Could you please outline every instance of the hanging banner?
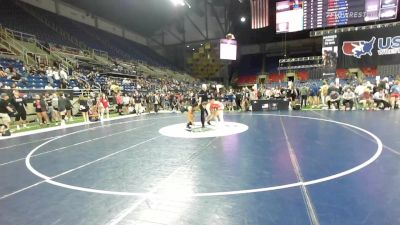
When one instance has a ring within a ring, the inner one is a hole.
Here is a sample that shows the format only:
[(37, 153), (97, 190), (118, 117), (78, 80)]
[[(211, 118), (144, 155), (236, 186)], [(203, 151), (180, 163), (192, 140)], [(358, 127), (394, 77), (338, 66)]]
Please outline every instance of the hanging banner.
[(322, 62), (323, 66), (322, 73), (323, 71), (323, 76), (335, 76), (336, 74), (337, 63), (338, 51), (338, 38), (336, 34), (332, 35), (326, 36), (323, 37), (322, 50)]
[(378, 28), (371, 30), (362, 30), (351, 32), (345, 32), (340, 34), (339, 39), (339, 50), (338, 67), (343, 68), (355, 68), (368, 67), (382, 65), (392, 65), (400, 63), (400, 31), (399, 27), (388, 27), (386, 28)]

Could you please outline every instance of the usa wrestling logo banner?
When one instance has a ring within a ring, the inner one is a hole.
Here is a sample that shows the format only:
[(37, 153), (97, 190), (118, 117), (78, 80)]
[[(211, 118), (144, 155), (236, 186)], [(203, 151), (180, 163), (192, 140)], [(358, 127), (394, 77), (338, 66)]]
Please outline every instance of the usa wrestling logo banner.
[(372, 37), (372, 39), (368, 41), (344, 41), (342, 47), (343, 54), (349, 56), (353, 56), (359, 59), (361, 58), (361, 56), (367, 55), (371, 56), (373, 55), (372, 51), (374, 47), (374, 45), (376, 38), (374, 37)]
[(339, 34), (339, 45), (341, 49), (339, 52), (338, 64), (338, 68), (357, 68), (384, 65), (396, 65), (400, 60), (400, 30), (396, 27), (388, 27), (384, 28), (378, 28), (370, 30), (361, 30), (349, 32), (344, 32)]

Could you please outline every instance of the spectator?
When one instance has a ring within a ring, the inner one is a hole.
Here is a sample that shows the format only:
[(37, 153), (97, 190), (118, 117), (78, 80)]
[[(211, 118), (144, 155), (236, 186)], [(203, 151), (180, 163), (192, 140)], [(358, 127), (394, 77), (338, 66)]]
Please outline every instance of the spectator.
[(68, 94), (64, 94), (64, 96), (66, 103), (66, 121), (74, 121), (72, 109), (73, 107), (70, 97)]
[(52, 83), (47, 83), (46, 87), (45, 85), (45, 90), (53, 90), (53, 88), (51, 84)]
[(60, 117), (58, 103), (58, 97), (57, 93), (53, 93), (51, 97), (50, 98), (50, 104), (48, 104), (48, 107), (51, 108), (51, 115), (52, 121), (56, 122), (56, 125), (58, 125), (58, 122), (60, 121)]
[(109, 88), (113, 93), (117, 93), (123, 90), (122, 89), (120, 86), (118, 86), (115, 82), (113, 83), (112, 84)]
[(311, 100), (310, 103), (314, 107), (319, 105), (320, 103), (319, 98), (320, 100), (319, 87), (314, 83), (313, 83), (310, 89), (310, 97), (309, 99)]
[(137, 115), (141, 114), (142, 112), (142, 96), (136, 91), (134, 95), (135, 111)]
[(21, 80), (21, 76), (20, 73), (16, 72), (12, 73), (12, 76), (10, 77), (13, 81), (17, 81)]
[(15, 89), (13, 98), (11, 99), (11, 103), (14, 107), (17, 113), (16, 113), (15, 117), (15, 121), (17, 125), (17, 130), (20, 130), (20, 126), (22, 123), (23, 128), (26, 128), (27, 111), (26, 110), (27, 104), (24, 98), (20, 95), (19, 91), (16, 90)]
[(329, 87), (326, 81), (324, 81), (324, 83), (321, 87), (320, 91), (322, 104), (325, 105), (327, 104), (327, 98), (329, 95), (328, 91)]
[(357, 97), (362, 95), (364, 92), (366, 88), (366, 85), (360, 84), (355, 88), (355, 91), (354, 91)]
[(340, 105), (339, 107), (340, 101), (340, 96), (338, 92), (339, 91), (333, 90), (332, 90), (327, 98), (328, 108), (329, 109), (331, 109), (331, 105), (332, 103), (336, 104), (337, 111), (338, 110), (340, 110)]
[(177, 98), (175, 97), (177, 96), (172, 96), (171, 106), (171, 110), (174, 111), (178, 111), (179, 109), (179, 102)]
[(60, 76), (58, 70), (57, 71), (55, 67), (54, 66), (52, 72), (54, 80), (55, 81), (59, 81), (60, 80)]
[(103, 120), (104, 118), (104, 113), (108, 114), (107, 115), (107, 119), (109, 119), (109, 104), (110, 106), (109, 102), (108, 97), (103, 93), (100, 99), (100, 102), (102, 105), (100, 116), (100, 120)]
[(123, 98), (123, 102), (125, 114), (129, 114), (129, 110), (128, 109), (130, 102), (130, 98), (128, 94), (126, 92)]
[(242, 93), (240, 91), (236, 91), (235, 97), (236, 105), (237, 106), (236, 110), (243, 110), (241, 106), (242, 98)]
[(61, 81), (62, 80), (68, 81), (69, 79), (68, 80), (68, 75), (65, 71), (64, 69), (60, 69), (59, 73)]
[(67, 118), (66, 120), (67, 108), (67, 101), (63, 93), (61, 92), (58, 97), (58, 109), (61, 119), (61, 126), (65, 126), (66, 124)]
[(18, 87), (16, 83), (12, 83), (11, 85), (11, 89), (14, 90), (20, 89), (22, 88)]
[(2, 66), (0, 64), (0, 77), (3, 78), (7, 78), (7, 73), (4, 71)]
[(123, 98), (120, 93), (119, 91), (116, 95), (115, 100), (116, 98), (117, 108), (117, 112), (120, 114), (118, 115), (122, 115), (123, 102)]
[(79, 98), (79, 109), (82, 114), (83, 118), (85, 123), (89, 122), (89, 116), (88, 111), (89, 113), (89, 107), (88, 100), (82, 93)]
[(13, 79), (11, 78), (16, 74), (15, 70), (11, 64), (6, 68), (5, 72), (8, 76), (7, 78), (9, 79)]
[(51, 67), (48, 67), (47, 71), (46, 69), (46, 74), (48, 82), (50, 85), (51, 86), (53, 85), (54, 81), (53, 72)]
[(368, 110), (373, 108), (374, 101), (372, 96), (371, 91), (369, 88), (365, 88), (364, 92), (361, 94), (359, 98), (361, 100), (359, 101), (363, 106), (362, 110), (368, 109)]
[[(305, 85), (303, 85), (300, 90), (301, 100), (301, 108), (306, 107), (307, 105), (307, 101), (309, 93), (309, 88)], [(304, 107), (303, 105), (304, 102)]]
[(155, 93), (153, 96), (153, 101), (152, 101), (154, 105), (154, 112), (157, 113), (158, 113), (158, 107), (160, 103), (160, 97), (158, 93)]
[(346, 104), (349, 104), (350, 110), (354, 109), (353, 108), (355, 96), (354, 92), (352, 92), (351, 88), (347, 88), (345, 92), (342, 97), (343, 99), (342, 103), (344, 106), (346, 111)]
[(400, 100), (400, 81), (395, 81), (395, 82), (391, 88), (390, 89), (390, 103), (393, 109), (395, 108), (396, 104), (396, 102)]
[(145, 98), (146, 108), (147, 113), (150, 113), (152, 109), (154, 104), (153, 105), (153, 100), (152, 93), (148, 93), (150, 94), (147, 94)]
[(40, 95), (36, 95), (35, 98), (34, 103), (33, 103), (38, 119), (40, 126), (41, 126), (44, 124), (49, 125), (48, 121), (47, 108), (48, 107), (46, 103), (43, 98)]
[(388, 110), (390, 109), (390, 105), (388, 101), (386, 100), (385, 95), (385, 90), (381, 88), (378, 88), (378, 91), (373, 95), (374, 101), (376, 104), (378, 109), (383, 109)]
[(2, 136), (9, 136), (10, 134), (9, 129), (11, 120), (9, 114), (10, 114), (14, 112), (9, 101), (9, 97), (8, 94), (4, 93), (1, 93), (0, 98), (0, 120), (1, 132)]
[(91, 114), (95, 115), (93, 117), (98, 117), (99, 120), (103, 121), (104, 119), (104, 107), (102, 102), (101, 101), (101, 97), (96, 97), (93, 105), (92, 110), (93, 111), (89, 112), (89, 117), (92, 118)]
[(62, 79), (60, 82), (60, 88), (63, 89), (68, 89), (69, 88), (68, 84), (69, 85), (67, 80)]

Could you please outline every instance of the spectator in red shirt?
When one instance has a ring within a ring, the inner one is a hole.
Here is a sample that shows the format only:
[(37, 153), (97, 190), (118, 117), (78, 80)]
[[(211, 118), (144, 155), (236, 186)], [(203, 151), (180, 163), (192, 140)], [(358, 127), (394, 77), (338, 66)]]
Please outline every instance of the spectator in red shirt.
[(366, 88), (364, 92), (360, 95), (360, 99), (359, 101), (362, 105), (363, 103), (363, 110), (368, 109), (373, 109), (374, 103), (373, 96), (369, 88)]
[(116, 96), (117, 110), (120, 116), (121, 114), (122, 116), (123, 101), (123, 99), (119, 91)]
[(103, 93), (101, 99), (100, 97), (100, 101), (103, 107), (101, 109), (101, 120), (105, 119), (104, 118), (104, 113), (107, 113), (107, 119), (109, 119), (109, 101), (107, 96)]

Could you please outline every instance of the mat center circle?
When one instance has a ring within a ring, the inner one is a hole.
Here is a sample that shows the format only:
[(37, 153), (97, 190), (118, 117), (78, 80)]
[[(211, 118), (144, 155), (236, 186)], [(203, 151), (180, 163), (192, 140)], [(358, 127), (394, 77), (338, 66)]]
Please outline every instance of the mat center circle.
[(248, 130), (248, 126), (244, 124), (240, 123), (232, 122), (225, 122), (221, 123), (212, 123), (212, 125), (207, 125), (203, 128), (200, 123), (195, 123), (190, 129), (186, 128), (186, 124), (182, 123), (171, 125), (164, 127), (159, 130), (159, 133), (165, 136), (179, 138), (203, 138), (216, 137), (232, 135), (244, 132)]
[[(286, 189), (295, 187), (312, 185), (321, 183), (340, 178), (358, 171), (366, 167), (379, 158), (383, 150), (383, 143), (376, 135), (362, 128), (347, 123), (326, 119), (301, 116), (272, 114), (248, 114), (246, 115), (257, 116), (286, 117), (291, 118), (305, 119), (324, 122), (328, 122), (357, 130), (371, 137), (377, 143), (377, 149), (374, 155), (364, 162), (351, 168), (341, 172), (327, 176), (307, 181), (299, 181), (292, 183), (251, 189), (237, 190), (231, 190), (215, 192), (202, 192), (198, 193), (194, 192), (186, 193), (178, 193), (184, 197), (200, 197), (223, 196), (236, 195), (272, 191)], [(31, 164), (31, 158), (35, 152), (45, 145), (59, 139), (72, 135), (77, 132), (71, 133), (56, 137), (45, 142), (33, 149), (27, 156), (25, 160), (25, 163), (27, 167), (32, 173), (41, 178), (46, 182), (53, 185), (68, 189), (85, 192), (121, 196), (139, 196), (148, 197), (153, 196), (164, 197), (162, 196), (168, 197), (170, 193), (140, 192), (128, 192), (104, 190), (71, 185), (57, 181), (52, 177), (45, 175), (34, 168)], [(186, 124), (176, 124), (170, 126), (178, 126), (180, 130), (185, 130)], [(224, 122), (229, 124), (221, 129), (226, 129), (230, 125), (239, 124), (241, 123), (228, 122)], [(247, 125), (240, 124), (246, 127), (244, 131), (248, 129)], [(212, 132), (211, 130), (202, 133)], [(95, 161), (97, 161), (106, 157), (98, 159)], [(225, 136), (230, 134), (224, 133)], [(111, 155), (117, 154), (115, 152)], [(214, 135), (209, 137), (215, 137)], [(216, 128), (215, 131), (219, 129)], [(164, 128), (171, 127), (169, 126)], [(80, 166), (79, 168), (84, 166)]]

